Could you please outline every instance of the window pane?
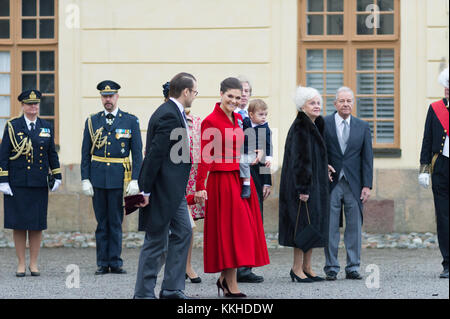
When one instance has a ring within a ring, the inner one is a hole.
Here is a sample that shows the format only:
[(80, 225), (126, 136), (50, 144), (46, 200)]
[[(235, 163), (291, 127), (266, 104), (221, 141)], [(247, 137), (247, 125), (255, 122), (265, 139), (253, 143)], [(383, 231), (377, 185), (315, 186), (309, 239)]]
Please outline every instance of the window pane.
[(10, 117), (10, 97), (8, 96), (0, 96), (0, 116), (3, 117)]
[[(333, 113), (336, 110), (334, 104), (334, 97), (323, 97), (324, 101), (324, 105), (325, 105), (324, 109), (326, 110), (326, 114), (329, 115)], [(323, 110), (322, 113), (324, 113)]]
[(0, 0), (0, 16), (10, 16), (10, 11), (9, 2), (11, 1), (7, 0)]
[(377, 32), (379, 34), (394, 34), (394, 15), (392, 14), (381, 14), (380, 17), (380, 27)]
[(377, 74), (377, 94), (394, 94), (394, 75), (393, 73), (390, 73), (386, 74)]
[(322, 35), (324, 34), (323, 21), (323, 16), (321, 15), (308, 15), (307, 20), (307, 34), (310, 35)]
[(41, 74), (40, 77), (40, 91), (43, 93), (54, 93), (54, 75), (52, 74)]
[(36, 89), (37, 85), (37, 78), (35, 74), (23, 74), (22, 77), (22, 91), (34, 89)]
[(380, 70), (393, 70), (394, 68), (394, 49), (378, 49), (377, 52), (377, 69)]
[(357, 0), (357, 11), (367, 11), (366, 9), (368, 5), (373, 4), (374, 4), (374, 0)]
[(343, 69), (343, 50), (327, 50), (327, 70), (335, 70), (342, 71)]
[(40, 54), (40, 70), (43, 71), (51, 71), (55, 70), (54, 61), (54, 52), (52, 51), (41, 51)]
[(10, 38), (10, 25), (9, 20), (0, 20), (0, 39), (6, 39)]
[(374, 92), (374, 79), (373, 74), (357, 74), (357, 94), (373, 94)]
[(54, 20), (52, 19), (41, 19), (40, 22), (40, 38), (44, 39), (54, 38)]
[(25, 71), (36, 71), (37, 69), (37, 55), (35, 51), (23, 51), (22, 54), (22, 70)]
[(338, 88), (342, 87), (343, 85), (343, 74), (341, 73), (337, 74), (327, 74), (326, 77), (326, 94), (335, 94)]
[(54, 97), (52, 96), (43, 96), (41, 97), (40, 110), (40, 115), (43, 116), (54, 116)]
[[(373, 25), (374, 21), (368, 16), (370, 15), (358, 15), (357, 18), (357, 34), (360, 35), (372, 35), (374, 30)], [(366, 20), (370, 20), (368, 22), (373, 23), (371, 24), (366, 23)]]
[(344, 7), (343, 0), (328, 0), (327, 5), (327, 11), (332, 12), (343, 12)]
[(394, 118), (394, 99), (392, 98), (378, 98), (377, 101), (377, 118)]
[(323, 82), (324, 84), (323, 74), (307, 74), (306, 77), (306, 86), (316, 88), (322, 95), (323, 93)]
[(36, 0), (22, 0), (22, 16), (35, 16), (37, 15), (36, 4)]
[(10, 75), (8, 74), (0, 74), (0, 94), (10, 94)]
[(373, 118), (374, 114), (373, 110), (374, 108), (374, 100), (371, 98), (357, 98), (357, 117), (366, 118)]
[(394, 141), (394, 122), (378, 122), (377, 125), (377, 135), (376, 142), (379, 143), (393, 143)]
[(10, 72), (10, 53), (8, 52), (1, 52), (0, 50), (0, 72)]
[(373, 70), (374, 68), (374, 50), (368, 49), (370, 50), (357, 50), (357, 70)]
[(343, 15), (328, 15), (327, 18), (327, 34), (330, 35), (342, 35), (343, 33), (343, 28), (344, 20)]
[(54, 16), (54, 0), (40, 0), (40, 12), (39, 10), (40, 16)]
[(307, 11), (312, 12), (320, 12), (324, 11), (324, 4), (323, 0), (308, 0)]
[(394, 11), (394, 0), (378, 0), (378, 5), (380, 9), (380, 11)]
[(9, 119), (0, 119), (0, 128), (1, 132), (4, 132), (4, 129), (6, 124), (8, 120)]
[(324, 69), (324, 61), (323, 50), (307, 50), (306, 67), (308, 71), (316, 70), (323, 71)]
[(27, 39), (32, 39), (36, 38), (36, 20), (22, 20), (22, 38)]
[(373, 143), (374, 137), (374, 123), (370, 121), (368, 121), (369, 126), (370, 128), (372, 141)]

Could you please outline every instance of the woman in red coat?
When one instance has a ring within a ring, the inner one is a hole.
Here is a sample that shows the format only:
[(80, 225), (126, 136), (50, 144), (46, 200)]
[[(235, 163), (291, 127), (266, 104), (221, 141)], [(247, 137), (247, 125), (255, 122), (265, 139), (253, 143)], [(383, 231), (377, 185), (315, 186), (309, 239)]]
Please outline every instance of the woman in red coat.
[(244, 134), (242, 128), (242, 117), (233, 111), (239, 105), (242, 92), (242, 86), (239, 80), (234, 78), (227, 78), (221, 84), (221, 102), (216, 104), (214, 110), (202, 123), (201, 161), (199, 165), (196, 189), (198, 195), (206, 189), (207, 195), (205, 210), (204, 237), (204, 267), (205, 273), (211, 273), (222, 272), (217, 282), (218, 292), (222, 289), (226, 296), (233, 297), (246, 297), (239, 290), (236, 277), (236, 269), (240, 267), (259, 267), (269, 263), (269, 259), (257, 193), (252, 181), (251, 197), (247, 199), (241, 198), (241, 181), (239, 175), (239, 165), (240, 149), (244, 140)]

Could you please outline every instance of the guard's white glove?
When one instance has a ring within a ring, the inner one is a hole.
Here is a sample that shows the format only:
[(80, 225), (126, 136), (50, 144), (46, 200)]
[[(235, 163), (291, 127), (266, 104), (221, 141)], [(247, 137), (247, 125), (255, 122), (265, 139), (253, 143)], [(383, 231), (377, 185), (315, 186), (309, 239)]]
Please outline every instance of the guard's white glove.
[(426, 173), (420, 173), (418, 177), (418, 181), (421, 186), (425, 188), (429, 188), (428, 187), (430, 183), (430, 174)]
[(55, 179), (55, 183), (51, 191), (52, 192), (54, 192), (58, 189), (62, 182), (60, 179)]
[(12, 191), (8, 182), (3, 182), (5, 183), (0, 183), (0, 191), (4, 193), (6, 195), (8, 195), (13, 196), (13, 195)]
[(138, 182), (137, 180), (131, 180), (127, 187), (126, 194), (128, 196), (132, 195), (136, 195), (136, 194), (140, 193)]
[(84, 180), (82, 180), (82, 188), (83, 194), (87, 195), (85, 196), (93, 197), (94, 193), (93, 187), (90, 181), (91, 180), (86, 179)]

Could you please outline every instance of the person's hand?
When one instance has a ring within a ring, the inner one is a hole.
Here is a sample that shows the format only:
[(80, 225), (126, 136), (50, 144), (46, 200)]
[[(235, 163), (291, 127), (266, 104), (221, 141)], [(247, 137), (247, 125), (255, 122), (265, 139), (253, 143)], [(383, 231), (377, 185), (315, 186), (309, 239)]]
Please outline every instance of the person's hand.
[(428, 188), (430, 183), (430, 174), (426, 173), (420, 173), (418, 177), (418, 181), (421, 186), (425, 188)]
[(363, 187), (361, 194), (360, 200), (361, 199), (363, 204), (365, 204), (369, 198), (370, 196), (371, 191), (370, 188), (366, 187)]
[(266, 159), (265, 166), (266, 168), (270, 168), (272, 164), (271, 161)]
[(195, 192), (194, 196), (194, 200), (196, 204), (199, 204), (203, 205), (205, 201), (205, 200), (209, 199), (207, 197), (207, 191), (205, 190), (201, 191), (199, 191)]
[(330, 182), (333, 182), (332, 174), (337, 172), (335, 170), (331, 165), (328, 165), (328, 175)]
[(12, 191), (8, 182), (4, 182), (6, 183), (0, 183), (0, 191), (4, 193), (6, 195), (13, 196), (13, 195)]
[(141, 208), (147, 206), (149, 204), (149, 200), (150, 194), (145, 195), (142, 191), (141, 194), (142, 194), (144, 198), (144, 202), (139, 204), (135, 205), (135, 207), (139, 207)]
[(270, 196), (271, 192), (271, 186), (267, 185), (266, 184), (263, 188), (263, 200), (265, 200)]
[(138, 181), (136, 180), (131, 180), (127, 187), (126, 194), (127, 196), (139, 194), (139, 188)]
[(264, 151), (262, 150), (255, 150), (256, 155), (257, 155), (255, 159), (251, 164), (251, 165), (255, 165), (262, 161), (263, 155), (264, 157)]
[(299, 198), (300, 198), (301, 201), (306, 202), (308, 201), (309, 197), (309, 195), (307, 194), (300, 194)]
[(82, 180), (82, 190), (83, 194), (87, 196), (92, 197), (94, 196), (94, 192), (93, 187), (89, 179), (84, 179), (86, 180)]
[(55, 192), (60, 186), (62, 182), (60, 179), (55, 179), (55, 183), (51, 191), (51, 192)]

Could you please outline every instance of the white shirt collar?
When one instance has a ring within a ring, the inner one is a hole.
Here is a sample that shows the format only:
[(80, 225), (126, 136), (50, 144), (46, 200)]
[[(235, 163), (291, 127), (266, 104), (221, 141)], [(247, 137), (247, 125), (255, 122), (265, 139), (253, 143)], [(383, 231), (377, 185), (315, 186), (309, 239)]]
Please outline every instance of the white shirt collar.
[[(338, 113), (337, 111), (335, 114), (335, 122), (337, 127), (339, 127), (343, 124), (342, 123), (344, 120)], [(348, 125), (350, 125), (350, 121), (352, 116), (351, 115), (344, 121), (346, 121)]]
[(24, 116), (28, 129), (31, 130), (31, 128), (30, 124), (33, 123), (35, 124), (35, 129), (36, 127), (37, 117), (36, 120), (32, 122), (33, 121), (30, 121), (24, 114)]
[(184, 110), (184, 107), (179, 101), (172, 97), (170, 97), (170, 100), (174, 102), (177, 106), (181, 114), (183, 114)]
[(241, 109), (240, 107), (236, 107), (235, 111), (233, 112), (238, 113), (242, 110), (244, 110), (247, 115), (248, 113), (248, 104), (245, 108)]
[(105, 116), (109, 114), (110, 113), (116, 117), (119, 110), (119, 109), (117, 106), (114, 111), (110, 112), (109, 112), (105, 110), (104, 111)]

